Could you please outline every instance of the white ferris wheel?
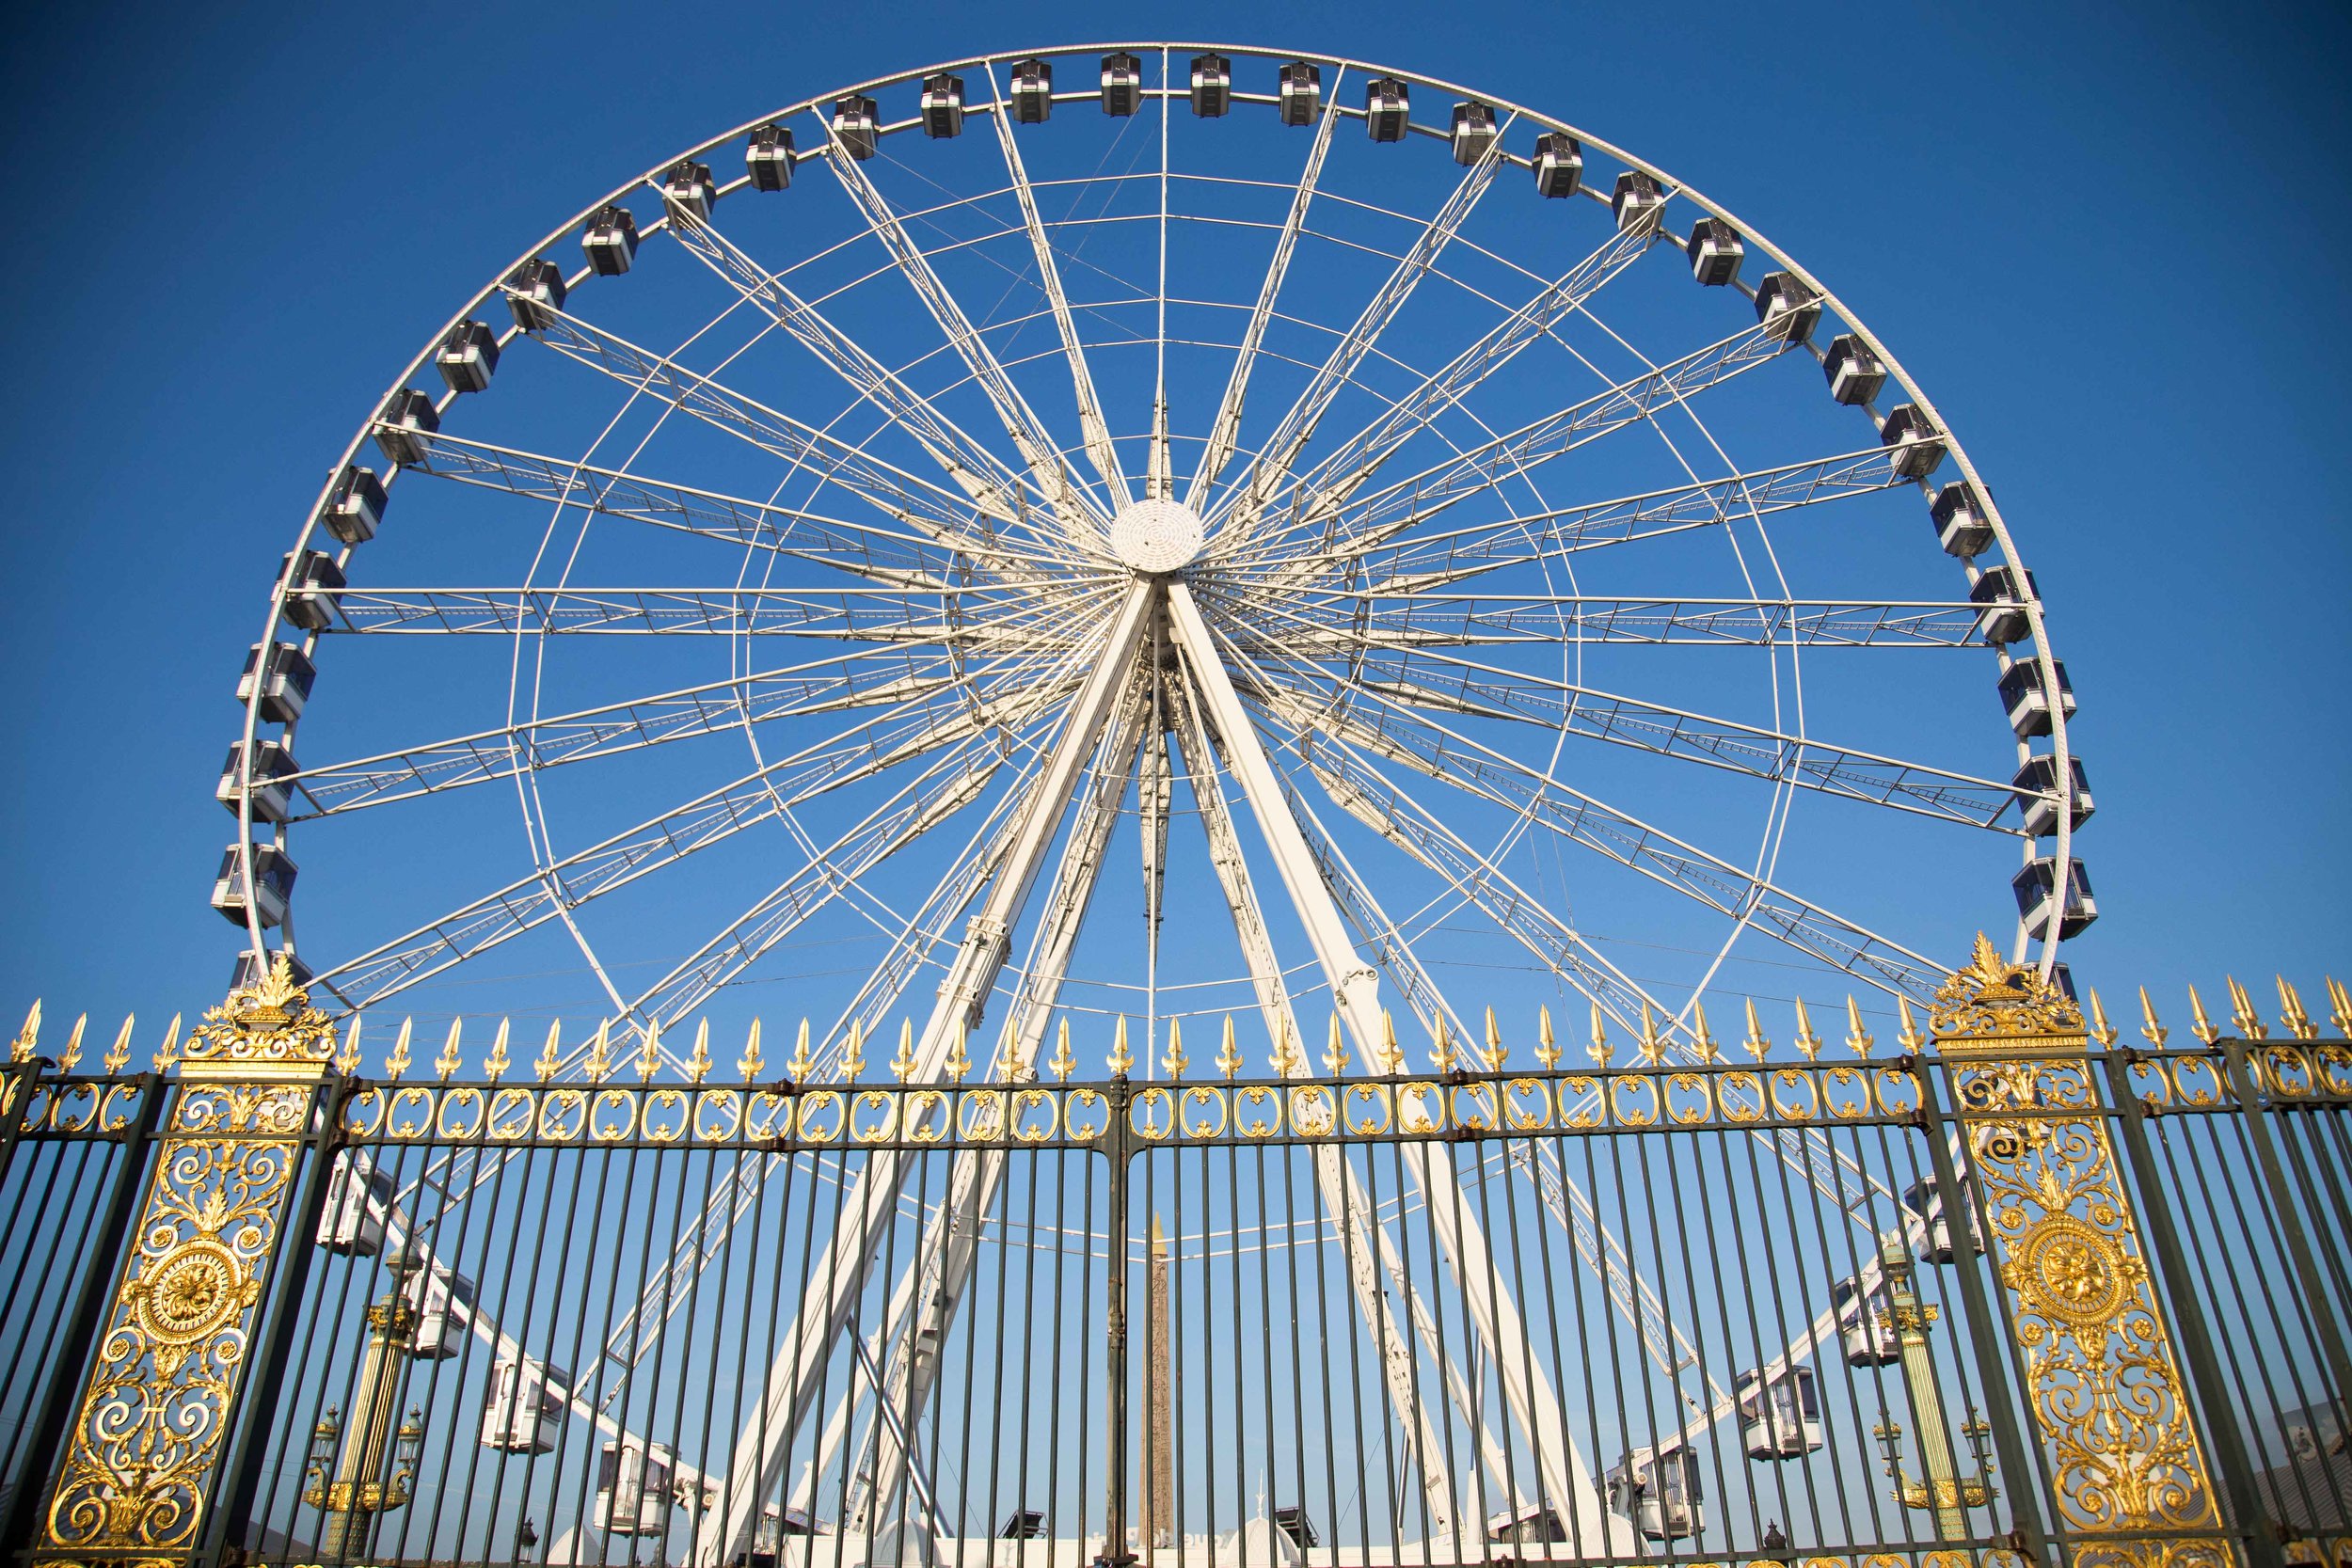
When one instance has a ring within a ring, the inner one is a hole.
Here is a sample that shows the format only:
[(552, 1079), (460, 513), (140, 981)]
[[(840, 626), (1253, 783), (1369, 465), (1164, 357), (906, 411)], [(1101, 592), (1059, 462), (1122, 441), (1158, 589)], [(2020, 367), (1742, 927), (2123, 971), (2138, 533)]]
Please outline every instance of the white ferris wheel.
[(1501, 985), (1686, 1037), (1703, 990), (1817, 984), (1924, 998), (1960, 938), (2015, 899), (2014, 949), (2049, 970), (2096, 910), (2073, 841), (2092, 802), (2067, 734), (2074, 700), (2026, 566), (1984, 480), (1894, 355), (1821, 282), (1737, 217), (1638, 157), (1546, 114), (1387, 67), (1199, 44), (1130, 44), (973, 57), (821, 95), (689, 148), (586, 205), (469, 298), (363, 420), (278, 569), (218, 794), (238, 823), (212, 896), (256, 957), (295, 948), (320, 1004), (377, 1017), (479, 975), (590, 985), (612, 1030), (639, 1037), (791, 990), (822, 1071), (903, 1010), (930, 1077), (963, 1029), (997, 1040), (996, 1071), (1032, 1071), (1056, 1017), (1134, 1018), (1147, 1071), (1170, 1022), (1240, 1011), (1272, 1037), (1319, 1041), (1327, 1007), (1370, 1057), (1384, 1006), (1462, 1039)]

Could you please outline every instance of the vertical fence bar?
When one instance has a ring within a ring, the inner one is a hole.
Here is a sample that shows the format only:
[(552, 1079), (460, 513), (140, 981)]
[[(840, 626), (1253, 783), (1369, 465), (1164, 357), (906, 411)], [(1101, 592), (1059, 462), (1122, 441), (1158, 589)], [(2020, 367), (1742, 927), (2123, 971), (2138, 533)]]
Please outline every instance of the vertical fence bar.
[(1129, 1164), (1133, 1150), (1129, 1135), (1129, 1082), (1123, 1073), (1113, 1079), (1107, 1096), (1110, 1112), (1103, 1147), (1108, 1158), (1107, 1273), (1105, 1286), (1105, 1519), (1103, 1550), (1095, 1560), (1105, 1568), (1120, 1568), (1136, 1560), (1127, 1541), (1126, 1513), (1129, 1383), (1128, 1331), (1126, 1307)]

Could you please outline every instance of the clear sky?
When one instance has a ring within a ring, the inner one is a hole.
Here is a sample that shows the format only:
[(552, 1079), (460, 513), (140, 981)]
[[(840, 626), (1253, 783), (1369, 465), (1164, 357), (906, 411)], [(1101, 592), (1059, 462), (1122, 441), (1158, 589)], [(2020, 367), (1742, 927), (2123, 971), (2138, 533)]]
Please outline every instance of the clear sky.
[(1755, 222), (1834, 286), (1929, 388), (1994, 486), (2039, 580), (2083, 707), (2074, 734), (2099, 800), (2078, 849), (2097, 875), (2103, 920), (2071, 953), (2078, 976), (2116, 992), (2285, 971), (2312, 996), (2323, 971), (2352, 972), (2352, 843), (2344, 808), (2352, 512), (2338, 469), (2346, 408), (2350, 22), (2338, 7), (1342, 5), (522, 7), (425, 4), (380, 9), (49, 8), (22, 20), (0, 68), (0, 133), (26, 194), (5, 254), (7, 504), (0, 557), (13, 609), (0, 631), (0, 722), (14, 739), (0, 874), (14, 905), (0, 962), (0, 1006), (155, 1018), (218, 998), (230, 943), (204, 901), (224, 826), (211, 789), (236, 719), (230, 692), (273, 573), (333, 456), (425, 334), (536, 235), (626, 174), (755, 114), (841, 83), (967, 53), (1115, 36), (1217, 39), (1389, 61), (1560, 114), (1677, 173)]

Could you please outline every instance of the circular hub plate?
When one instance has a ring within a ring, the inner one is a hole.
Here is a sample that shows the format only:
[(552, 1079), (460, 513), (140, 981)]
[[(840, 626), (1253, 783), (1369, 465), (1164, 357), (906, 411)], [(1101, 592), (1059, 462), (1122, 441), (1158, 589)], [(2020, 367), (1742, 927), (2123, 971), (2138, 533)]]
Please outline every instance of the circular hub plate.
[(1173, 500), (1156, 499), (1141, 500), (1120, 511), (1109, 527), (1109, 543), (1120, 562), (1138, 573), (1160, 574), (1175, 571), (1190, 563), (1200, 551), (1206, 534), (1200, 516)]

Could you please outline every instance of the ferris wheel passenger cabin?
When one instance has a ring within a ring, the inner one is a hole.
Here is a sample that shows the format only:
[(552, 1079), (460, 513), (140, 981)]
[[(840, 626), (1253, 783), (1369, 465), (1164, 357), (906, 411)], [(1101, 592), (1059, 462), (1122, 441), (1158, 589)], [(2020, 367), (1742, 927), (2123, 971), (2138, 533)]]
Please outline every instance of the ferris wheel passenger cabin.
[(1611, 204), (1614, 222), (1621, 232), (1631, 230), (1663, 206), (1665, 198), (1658, 181), (1652, 175), (1637, 170), (1625, 170), (1618, 175), (1613, 187)]
[(1049, 119), (1052, 108), (1052, 64), (1044, 59), (1033, 57), (1020, 62), (1011, 69), (1009, 91), (1016, 122), (1025, 124), (1040, 123)]
[(1409, 95), (1406, 84), (1391, 75), (1373, 79), (1367, 83), (1365, 116), (1369, 136), (1375, 143), (1394, 143), (1403, 140), (1409, 123)]
[(1605, 1484), (1611, 1509), (1632, 1521), (1645, 1538), (1663, 1542), (1695, 1535), (1704, 1526), (1702, 1479), (1698, 1461), (1689, 1446), (1677, 1438), (1659, 1450), (1631, 1449), (1606, 1474)]
[[(2021, 740), (2050, 735), (2052, 727), (2052, 705), (2045, 689), (2040, 658), (2031, 657), (2012, 663), (1998, 680), (1998, 690), (2014, 733)], [(2054, 661), (2058, 691), (2058, 707), (2062, 716), (2071, 719), (2076, 711), (2075, 698), (2063, 661)]]
[(252, 701), (259, 690), (258, 715), (266, 721), (283, 724), (298, 721), (316, 680), (315, 665), (296, 645), (275, 641), (251, 645), (236, 688), (236, 699), (241, 705)]
[[(503, 286), (511, 314), (518, 326), (527, 331), (543, 331), (554, 325), (555, 314), (563, 307), (568, 292), (561, 270), (544, 257), (535, 257), (518, 263), (504, 279)], [(384, 447), (384, 432), (378, 428), (378, 446)]]
[(1101, 57), (1100, 96), (1103, 112), (1107, 116), (1123, 117), (1135, 115), (1140, 106), (1142, 74), (1140, 59), (1132, 53), (1117, 52)]
[(482, 1445), (503, 1452), (543, 1454), (553, 1450), (561, 1434), (571, 1378), (564, 1370), (526, 1358), (502, 1357), (496, 1362), (487, 1387), (480, 1441)]
[(363, 1150), (348, 1149), (338, 1152), (315, 1239), (316, 1244), (328, 1252), (345, 1256), (373, 1257), (381, 1250), (385, 1236), (385, 1224), (397, 1190), (391, 1174), (378, 1167)]
[(1232, 74), (1230, 58), (1212, 53), (1196, 56), (1190, 64), (1189, 89), (1192, 112), (1199, 118), (1218, 118), (1228, 114), (1231, 103)]
[[(1907, 1231), (1920, 1239), (1919, 1255), (1927, 1261), (1940, 1265), (1951, 1264), (1957, 1257), (1949, 1213), (1943, 1208), (1934, 1181), (1923, 1178), (1906, 1188), (1902, 1197)], [(1962, 1201), (1966, 1208), (1971, 1249), (1979, 1255), (1983, 1250), (1982, 1233), (1975, 1213), (1965, 1177), (1961, 1180)]]
[(1931, 505), (1931, 513), (1942, 548), (1956, 558), (1970, 559), (1981, 553), (1993, 544), (1993, 528), (1968, 486), (1957, 481), (1943, 486)]
[(679, 159), (665, 171), (661, 190), (667, 207), (684, 213), (699, 222), (707, 222), (720, 196), (708, 166), (691, 159)]
[[(2044, 754), (2030, 758), (2013, 775), (2012, 785), (2021, 813), (2021, 825), (2026, 833), (2037, 838), (2052, 836), (2058, 832), (2058, 808), (2052, 797), (2057, 774), (2055, 757)], [(2092, 816), (2095, 808), (2080, 759), (2069, 757), (2069, 774), (2073, 784), (2069, 796), (2072, 827), (2078, 828)]]
[(960, 135), (962, 130), (965, 105), (964, 83), (961, 77), (947, 73), (938, 73), (926, 78), (918, 102), (919, 114), (926, 135), (934, 139), (948, 139)]
[(1871, 403), (1881, 394), (1888, 375), (1884, 363), (1854, 334), (1841, 334), (1833, 340), (1822, 359), (1823, 369), (1835, 402), (1854, 407)]
[[(256, 843), (251, 847), (256, 886), (252, 902), (261, 926), (267, 929), (283, 924), (298, 869), (292, 858), (275, 845)], [(211, 897), (211, 905), (233, 926), (244, 927), (246, 923), (246, 897), (239, 847), (233, 844), (225, 849)]]
[(1810, 1367), (1785, 1366), (1768, 1377), (1759, 1369), (1740, 1372), (1735, 1383), (1735, 1397), (1741, 1421), (1743, 1445), (1750, 1460), (1779, 1461), (1799, 1458), (1822, 1448), (1824, 1440), (1817, 1375)]
[(2058, 940), (2072, 940), (2098, 918), (2094, 895), (2081, 860), (2068, 860), (2062, 910), (2058, 892), (2056, 857), (2041, 857), (2027, 863), (2011, 880), (2025, 933), (2030, 940), (2046, 941), (2054, 916), (2057, 920)]
[(2025, 572), (2021, 588), (2019, 575), (2004, 564), (1985, 570), (1971, 587), (1970, 601), (1981, 608), (1978, 623), (1979, 633), (1988, 643), (2006, 644), (2025, 640), (2032, 629), (2027, 605), (2039, 599), (2038, 586), (2031, 571)]
[(1458, 166), (1470, 166), (1479, 163), (1501, 135), (1492, 106), (1481, 102), (1470, 101), (1457, 103), (1453, 107), (1450, 138), (1454, 160)]
[(1744, 259), (1744, 244), (1737, 230), (1724, 219), (1708, 216), (1696, 221), (1685, 247), (1696, 282), (1708, 287), (1726, 286), (1736, 281)]
[(1881, 427), (1882, 444), (1894, 450), (1894, 471), (1902, 478), (1916, 480), (1928, 477), (1942, 462), (1947, 451), (1942, 434), (1927, 415), (1912, 404), (1902, 404), (1890, 412)]
[(1278, 107), (1281, 122), (1287, 126), (1306, 126), (1312, 122), (1319, 105), (1320, 87), (1320, 68), (1304, 60), (1295, 60), (1281, 68), (1278, 82)]
[(749, 135), (745, 156), (746, 170), (755, 189), (765, 192), (783, 191), (790, 186), (795, 153), (794, 139), (790, 130), (774, 122), (769, 122), (754, 129)]
[(868, 96), (853, 94), (839, 98), (834, 103), (832, 119), (833, 136), (852, 159), (863, 162), (871, 159), (878, 150), (879, 106), (876, 100)]
[(1791, 273), (1783, 271), (1768, 274), (1757, 286), (1754, 302), (1758, 322), (1768, 336), (1792, 347), (1808, 341), (1822, 313), (1818, 293)]
[(444, 1360), (462, 1353), (471, 1327), (471, 1313), (476, 1300), (475, 1286), (470, 1277), (436, 1267), (427, 1267), (421, 1272), (408, 1291), (410, 1302), (420, 1312), (411, 1345), (411, 1354), (422, 1359)]
[(1833, 1290), (1833, 1305), (1845, 1360), (1854, 1368), (1887, 1365), (1900, 1359), (1900, 1345), (1891, 1317), (1891, 1307), (1883, 1284), (1866, 1293), (1853, 1276), (1837, 1281)]
[(652, 1536), (667, 1534), (675, 1453), (669, 1445), (629, 1437), (603, 1444), (593, 1516), (596, 1529), (612, 1534)]
[(336, 539), (349, 546), (372, 541), (380, 524), (387, 499), (383, 485), (372, 469), (346, 465), (340, 470), (320, 514), (321, 522)]
[(1552, 132), (1539, 135), (1532, 163), (1536, 186), (1540, 196), (1548, 199), (1574, 196), (1581, 187), (1583, 164), (1581, 143), (1565, 133)]
[(232, 816), (237, 812), (240, 799), (249, 795), (251, 819), (276, 824), (287, 821), (294, 787), (286, 781), (300, 769), (287, 747), (278, 739), (261, 739), (254, 744), (251, 785), (245, 778), (246, 745), (241, 739), (230, 747), (215, 797)]
[(287, 583), (281, 613), (287, 622), (306, 631), (324, 631), (333, 623), (335, 602), (333, 595), (348, 586), (346, 578), (332, 557), (321, 551), (307, 550), (281, 557), (280, 578)]
[[(501, 355), (495, 336), (484, 323), (468, 319), (452, 327), (436, 355), (436, 367), (452, 390), (458, 393), (479, 392), (487, 388)], [(630, 248), (633, 255), (634, 232), (630, 230)]]
[[(379, 412), (373, 440), (387, 460), (397, 467), (421, 464), (426, 457), (424, 437), (438, 433), (438, 416), (431, 399), (416, 389), (405, 387), (392, 393)], [(560, 273), (555, 303), (562, 303)]]
[(640, 239), (633, 214), (627, 207), (607, 203), (591, 217), (583, 230), (582, 248), (589, 264), (598, 277), (623, 276), (632, 268)]

